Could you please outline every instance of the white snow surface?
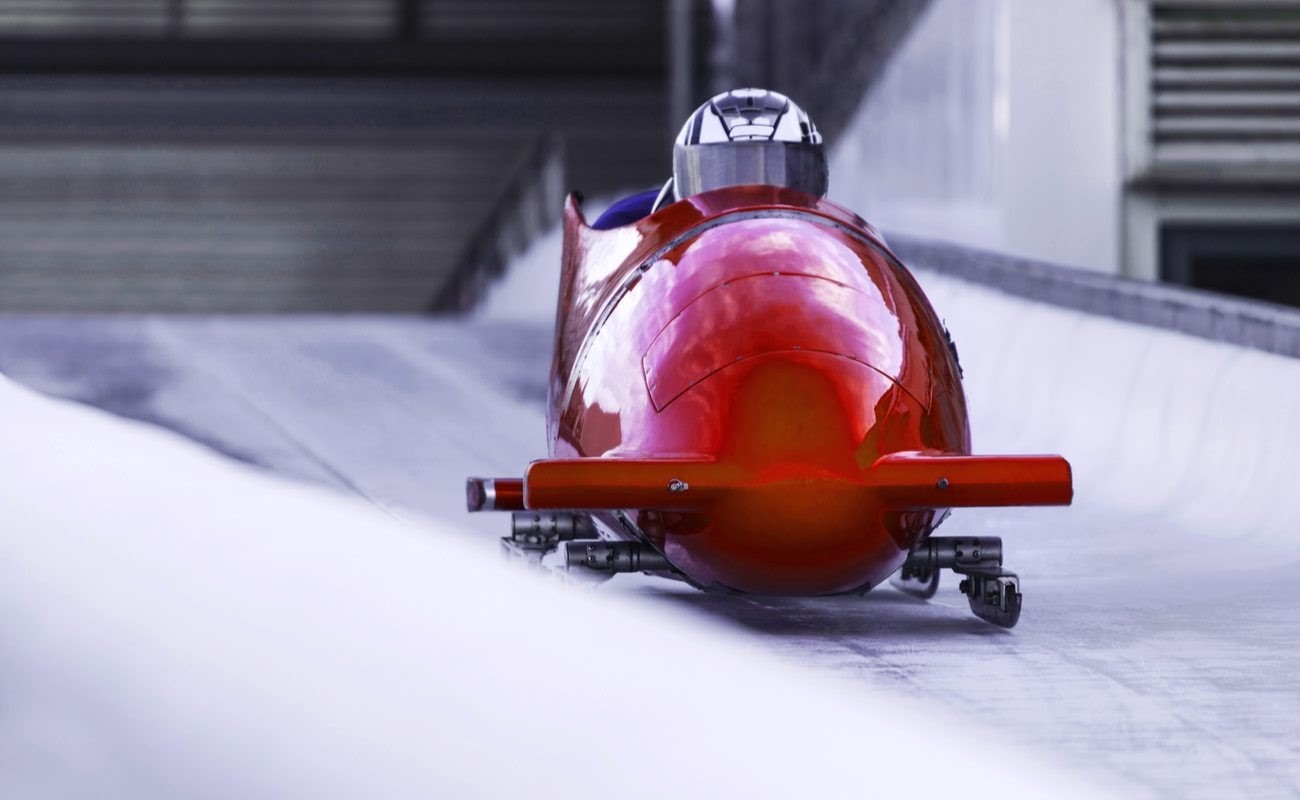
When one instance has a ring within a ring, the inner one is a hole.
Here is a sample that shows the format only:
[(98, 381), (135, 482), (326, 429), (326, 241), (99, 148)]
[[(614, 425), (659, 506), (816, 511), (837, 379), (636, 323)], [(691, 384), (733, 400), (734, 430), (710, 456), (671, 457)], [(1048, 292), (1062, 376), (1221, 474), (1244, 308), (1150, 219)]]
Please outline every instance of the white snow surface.
[(943, 710), (842, 683), (828, 674), (791, 666), (728, 628), (657, 610), (636, 599), (560, 586), (487, 559), (446, 525), (404, 522), (367, 503), (232, 463), (170, 432), (36, 394), (0, 377), (0, 416), (6, 424), (0, 479), (0, 798), (499, 797), (821, 797), (879, 790), (953, 796), (980, 785), (1010, 796), (1088, 796), (1097, 790), (1015, 748), (955, 723)]

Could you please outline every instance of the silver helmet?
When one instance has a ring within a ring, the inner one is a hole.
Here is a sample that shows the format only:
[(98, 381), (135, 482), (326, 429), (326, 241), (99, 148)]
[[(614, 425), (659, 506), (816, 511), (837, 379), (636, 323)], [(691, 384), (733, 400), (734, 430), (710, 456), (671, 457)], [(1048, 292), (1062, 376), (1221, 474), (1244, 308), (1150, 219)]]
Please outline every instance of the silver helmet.
[(789, 98), (777, 92), (755, 88), (744, 88), (718, 94), (702, 105), (689, 117), (676, 140), (673, 157), (673, 192), (677, 199), (725, 186), (752, 184), (776, 185), (800, 190), (819, 197), (826, 195), (828, 181), (828, 169), (821, 136), (807, 114)]

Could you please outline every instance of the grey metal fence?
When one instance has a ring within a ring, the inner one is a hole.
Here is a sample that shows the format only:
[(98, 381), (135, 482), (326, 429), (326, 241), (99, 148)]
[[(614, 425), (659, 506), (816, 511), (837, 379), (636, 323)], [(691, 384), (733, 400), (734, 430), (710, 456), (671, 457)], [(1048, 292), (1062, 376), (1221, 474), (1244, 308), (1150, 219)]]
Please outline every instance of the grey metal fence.
[(1152, 326), (1300, 359), (1300, 310), (1165, 284), (1156, 284), (954, 245), (890, 235), (891, 247), (907, 266), (943, 273), (1022, 297), (1126, 321)]

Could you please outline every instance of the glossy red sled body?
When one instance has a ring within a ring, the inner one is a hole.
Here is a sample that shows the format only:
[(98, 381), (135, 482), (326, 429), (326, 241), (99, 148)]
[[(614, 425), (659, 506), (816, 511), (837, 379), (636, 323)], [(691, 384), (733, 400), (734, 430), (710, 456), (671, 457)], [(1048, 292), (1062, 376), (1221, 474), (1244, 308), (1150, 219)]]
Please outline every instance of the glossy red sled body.
[(869, 224), (843, 208), (796, 191), (750, 185), (717, 190), (679, 201), (636, 224), (603, 232), (591, 229), (572, 197), (564, 208), (565, 242), (548, 418), (551, 459), (532, 463), (522, 481), (498, 480), (499, 507), (588, 511), (619, 534), (653, 544), (680, 574), (702, 587), (777, 594), (827, 594), (868, 589), (897, 570), (952, 506), (1069, 504), (1072, 490), (1069, 466), (1060, 456), (973, 456), (957, 357), (943, 326), (917, 284)]

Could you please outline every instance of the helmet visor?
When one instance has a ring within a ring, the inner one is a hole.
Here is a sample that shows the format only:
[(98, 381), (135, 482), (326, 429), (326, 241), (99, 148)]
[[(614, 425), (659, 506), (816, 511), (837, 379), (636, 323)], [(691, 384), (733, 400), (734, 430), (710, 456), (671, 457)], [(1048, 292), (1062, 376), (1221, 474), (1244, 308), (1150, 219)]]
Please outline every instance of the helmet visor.
[(828, 170), (822, 145), (799, 142), (771, 141), (727, 142), (700, 144), (677, 144), (674, 148), (674, 190), (678, 199), (721, 187), (754, 184), (779, 186), (800, 190), (819, 197), (826, 195), (828, 181)]

